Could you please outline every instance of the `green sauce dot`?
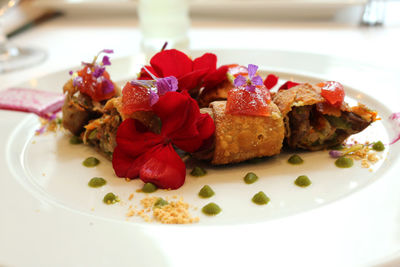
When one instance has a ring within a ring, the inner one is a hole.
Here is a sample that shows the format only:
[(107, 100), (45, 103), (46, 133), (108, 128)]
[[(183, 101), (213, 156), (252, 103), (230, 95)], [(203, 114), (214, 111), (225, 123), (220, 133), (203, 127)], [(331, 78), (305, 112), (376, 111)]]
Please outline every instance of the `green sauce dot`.
[(97, 158), (93, 157), (89, 157), (85, 159), (82, 164), (87, 167), (92, 167), (97, 166), (100, 162)]
[(167, 201), (162, 198), (158, 198), (156, 202), (154, 204), (154, 208), (159, 208), (161, 207), (169, 204), (168, 201)]
[(88, 183), (89, 186), (92, 187), (96, 188), (99, 187), (103, 186), (107, 183), (106, 180), (100, 177), (95, 177), (91, 179)]
[(253, 196), (252, 201), (256, 204), (260, 205), (264, 205), (268, 203), (271, 200), (267, 197), (269, 196), (266, 196), (264, 192), (261, 191), (259, 192)]
[(258, 180), (258, 176), (254, 173), (252, 172), (250, 172), (246, 174), (244, 178), (245, 183), (247, 184), (251, 184), (257, 181)]
[(104, 203), (108, 205), (112, 204), (116, 204), (115, 203), (120, 201), (118, 197), (119, 196), (117, 196), (111, 192), (109, 193), (108, 193), (104, 196), (103, 201)]
[(372, 147), (374, 149), (372, 150), (379, 151), (383, 151), (385, 148), (384, 144), (380, 141), (376, 142), (375, 142)]
[(349, 168), (353, 166), (353, 159), (346, 157), (342, 157), (338, 158), (335, 162), (335, 165), (340, 168)]
[(83, 143), (82, 139), (80, 137), (76, 136), (72, 136), (69, 141), (70, 144), (79, 144)]
[(221, 212), (221, 209), (216, 203), (212, 202), (206, 205), (202, 208), (202, 212), (207, 215), (216, 215)]
[(157, 186), (151, 183), (145, 183), (142, 188), (142, 191), (146, 193), (150, 193), (154, 192), (158, 189)]
[(215, 195), (215, 193), (211, 188), (210, 186), (206, 185), (204, 185), (199, 192), (198, 195), (203, 198), (208, 198), (214, 195)]
[(193, 176), (194, 176), (198, 177), (203, 176), (207, 174), (206, 170), (198, 166), (196, 166), (191, 172), (190, 174)]
[(307, 177), (309, 176), (303, 175), (302, 175), (298, 177), (297, 178), (294, 182), (297, 186), (302, 187), (306, 187), (310, 185), (311, 185), (311, 180)]
[(288, 163), (295, 165), (302, 164), (303, 162), (303, 160), (299, 155), (295, 154), (296, 155), (292, 155), (288, 160)]

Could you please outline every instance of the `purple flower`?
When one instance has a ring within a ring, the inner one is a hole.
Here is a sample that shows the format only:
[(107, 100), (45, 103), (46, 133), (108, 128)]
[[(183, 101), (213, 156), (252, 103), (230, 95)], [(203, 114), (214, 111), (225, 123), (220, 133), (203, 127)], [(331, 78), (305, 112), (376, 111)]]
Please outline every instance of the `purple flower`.
[(171, 76), (163, 78), (158, 78), (156, 81), (156, 85), (158, 92), (159, 95), (164, 95), (165, 93), (178, 90), (178, 81), (175, 76)]
[(100, 53), (105, 53), (110, 54), (115, 52), (111, 49), (102, 49), (104, 50), (100, 51)]
[(344, 155), (344, 153), (340, 151), (336, 150), (331, 150), (330, 152), (329, 150), (329, 155), (333, 158), (338, 158)]
[(69, 75), (72, 75), (73, 73), (73, 71), (71, 69), (69, 72)]
[(248, 67), (248, 72), (249, 78), (247, 79), (243, 76), (242, 75), (238, 75), (236, 79), (234, 81), (234, 85), (237, 87), (242, 86), (246, 84), (246, 85), (245, 89), (251, 92), (255, 91), (256, 86), (260, 86), (263, 85), (263, 81), (261, 77), (258, 75), (256, 75), (257, 69), (258, 71), (258, 67), (257, 65), (249, 64)]
[(105, 70), (105, 67), (101, 67), (97, 65), (96, 65), (94, 69), (93, 76), (96, 78), (98, 78), (102, 76)]
[(102, 82), (102, 86), (103, 94), (107, 94), (113, 92), (114, 88), (114, 84), (109, 80), (108, 79), (104, 79)]
[(76, 87), (82, 84), (83, 82), (83, 78), (80, 76), (78, 76), (74, 78), (73, 81), (73, 86)]
[(149, 92), (150, 90), (150, 106), (152, 106), (156, 103), (158, 102), (159, 98), (159, 97), (158, 93), (154, 90), (150, 89)]
[(102, 60), (102, 62), (103, 66), (107, 66), (111, 65), (111, 64), (110, 60), (108, 56), (104, 56)]

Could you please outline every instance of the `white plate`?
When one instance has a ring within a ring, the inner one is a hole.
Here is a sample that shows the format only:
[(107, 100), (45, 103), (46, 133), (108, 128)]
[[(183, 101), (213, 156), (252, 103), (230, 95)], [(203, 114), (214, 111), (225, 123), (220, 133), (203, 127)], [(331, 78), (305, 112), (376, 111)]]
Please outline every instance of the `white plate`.
[[(82, 145), (71, 146), (63, 133), (33, 136), (40, 124), (34, 115), (0, 110), (1, 136), (0, 150), (2, 177), (0, 181), (0, 265), (25, 266), (162, 266), (202, 266), (206, 265), (249, 266), (258, 264), (274, 266), (368, 266), (393, 260), (400, 247), (399, 230), (400, 199), (399, 163), (399, 144), (392, 145), (380, 154), (384, 159), (374, 165), (371, 172), (360, 166), (359, 161), (350, 169), (337, 169), (326, 151), (300, 154), (306, 162), (300, 166), (293, 166), (286, 163), (289, 154), (284, 153), (257, 164), (240, 164), (236, 166), (215, 168), (207, 167), (209, 174), (201, 178), (188, 177), (185, 185), (177, 191), (158, 191), (150, 195), (163, 197), (177, 195), (199, 209), (190, 211), (200, 217), (200, 223), (192, 225), (164, 225), (144, 222), (140, 217), (126, 218), (129, 204), (138, 205), (145, 194), (135, 192), (143, 184), (138, 180), (129, 182), (115, 177), (110, 163), (91, 148)], [(389, 142), (396, 133), (387, 117), (396, 110), (399, 93), (395, 90), (400, 80), (393, 72), (327, 56), (279, 51), (216, 51), (221, 63), (255, 63), (265, 70), (278, 74), (281, 78), (302, 81), (337, 80), (346, 84), (347, 102), (361, 101), (379, 112), (382, 119), (354, 138), (360, 141), (364, 140)], [(141, 57), (114, 60), (111, 74), (115, 80), (123, 80), (134, 75)], [(34, 84), (42, 90), (59, 91), (69, 74), (67, 70), (20, 85), (27, 86)], [(224, 210), (213, 218), (201, 214), (200, 208), (210, 201), (218, 203)], [(258, 206), (251, 202), (251, 197), (262, 189), (272, 200), (267, 206)], [(208, 200), (197, 198), (197, 193), (204, 184), (210, 185), (217, 194)], [(109, 182), (104, 188), (94, 189), (87, 186), (88, 179), (95, 176), (103, 177)], [(301, 174), (309, 175), (313, 183), (309, 188), (300, 188), (293, 184), (294, 179)], [(101, 164), (95, 168), (84, 168), (80, 162), (91, 154), (101, 159)], [(115, 192), (123, 200), (115, 205), (103, 205), (102, 198), (108, 192)], [(259, 181), (251, 185), (244, 184), (242, 178), (248, 170), (260, 175)], [(130, 202), (128, 198), (132, 192), (135, 196)], [(192, 54), (197, 56), (201, 51)]]

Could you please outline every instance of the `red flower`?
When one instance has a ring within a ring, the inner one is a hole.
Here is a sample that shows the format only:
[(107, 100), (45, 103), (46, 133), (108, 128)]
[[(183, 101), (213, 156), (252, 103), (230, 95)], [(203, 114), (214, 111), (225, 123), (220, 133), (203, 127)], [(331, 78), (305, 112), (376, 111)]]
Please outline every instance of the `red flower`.
[[(217, 62), (217, 58), (215, 54), (209, 53), (205, 53), (204, 55), (193, 60), (189, 58), (186, 54), (175, 49), (171, 49), (162, 51), (154, 55), (150, 61), (150, 65), (145, 67), (158, 78), (173, 76), (178, 79), (178, 86), (180, 91), (193, 91), (196, 93), (202, 86), (213, 83), (219, 83), (226, 79), (226, 75), (227, 67), (223, 66), (218, 69), (216, 68)], [(148, 73), (142, 68), (139, 79), (152, 79)]]
[(289, 81), (285, 82), (283, 85), (282, 84), (278, 90), (284, 90), (289, 89), (300, 84), (300, 83)]
[(272, 89), (277, 83), (279, 78), (277, 78), (279, 77), (273, 74), (269, 74), (264, 81), (264, 84), (268, 90)]
[(120, 177), (135, 178), (139, 177), (142, 181), (154, 183), (160, 188), (166, 188), (177, 189), (184, 183), (186, 172), (185, 164), (176, 152), (173, 146), (191, 153), (195, 152), (204, 146), (214, 134), (215, 130), (215, 126), (211, 117), (207, 114), (201, 114), (197, 103), (187, 93), (169, 92), (160, 97), (158, 102), (152, 107), (155, 114), (160, 118), (162, 125), (160, 134), (156, 134), (147, 130), (143, 130), (144, 127), (137, 121), (132, 119), (128, 119), (122, 122), (118, 129), (116, 138), (117, 144), (113, 156), (113, 167), (117, 176)]

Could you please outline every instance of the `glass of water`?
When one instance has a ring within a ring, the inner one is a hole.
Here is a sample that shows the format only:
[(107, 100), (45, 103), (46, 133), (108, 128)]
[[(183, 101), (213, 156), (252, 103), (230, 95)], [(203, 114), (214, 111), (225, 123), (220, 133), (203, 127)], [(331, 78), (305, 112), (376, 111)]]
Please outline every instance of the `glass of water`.
[(190, 25), (189, 14), (189, 0), (139, 0), (138, 13), (141, 33), (142, 35), (141, 46), (146, 55), (150, 55), (161, 50), (165, 42), (168, 42), (168, 48), (175, 48), (181, 50), (187, 50), (189, 43), (188, 33)]
[(24, 47), (17, 47), (13, 45), (8, 41), (2, 26), (5, 23), (4, 14), (9, 10), (18, 4), (19, 0), (0, 0), (0, 73), (21, 69), (39, 63), (45, 59), (46, 54), (44, 51), (32, 48)]

